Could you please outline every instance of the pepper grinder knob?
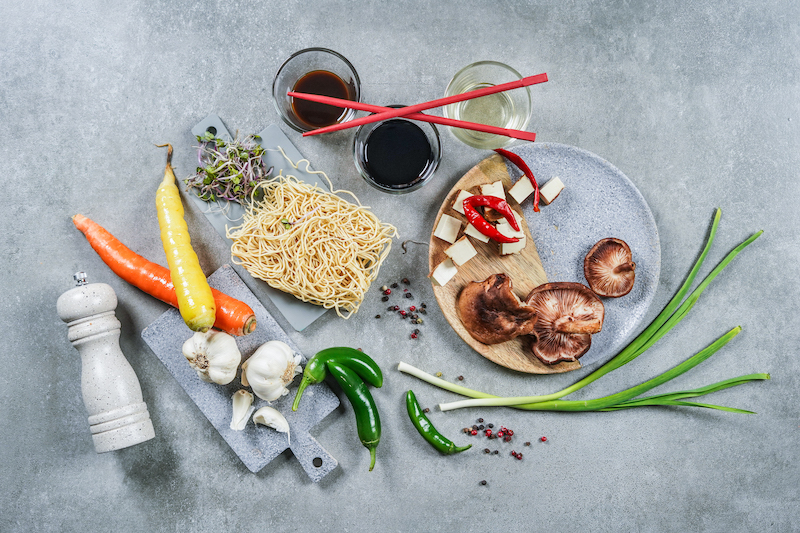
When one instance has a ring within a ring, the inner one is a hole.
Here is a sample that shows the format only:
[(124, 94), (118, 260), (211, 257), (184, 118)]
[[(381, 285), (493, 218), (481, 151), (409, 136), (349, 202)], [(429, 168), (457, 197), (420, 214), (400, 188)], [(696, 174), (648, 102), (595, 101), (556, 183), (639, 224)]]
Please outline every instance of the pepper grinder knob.
[(86, 273), (79, 272), (73, 276), (78, 286), (62, 294), (57, 301), (58, 315), (69, 325), (68, 338), (81, 355), (82, 361), (81, 389), (96, 452), (101, 453), (121, 449), (152, 439), (156, 435), (143, 397), (139, 380), (120, 348), (119, 339), (121, 325), (114, 312), (118, 302), (113, 287), (103, 283), (86, 284)]

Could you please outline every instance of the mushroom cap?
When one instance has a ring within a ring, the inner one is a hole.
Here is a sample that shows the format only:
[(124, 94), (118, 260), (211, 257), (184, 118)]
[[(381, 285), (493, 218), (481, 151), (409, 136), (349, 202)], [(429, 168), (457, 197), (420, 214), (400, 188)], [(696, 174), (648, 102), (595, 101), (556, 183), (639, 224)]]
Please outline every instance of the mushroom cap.
[(533, 329), (537, 317), (534, 309), (524, 304), (513, 292), (510, 278), (502, 273), (492, 275), (482, 282), (471, 282), (462, 289), (457, 300), (457, 307), (463, 325), (472, 337), (485, 344), (496, 344), (508, 341), (518, 336), (529, 334)]
[(534, 338), (530, 346), (535, 356), (544, 363), (550, 365), (563, 361), (575, 361), (589, 350), (591, 343), (591, 334), (600, 332), (604, 318), (604, 306), (598, 296), (587, 287), (579, 283), (567, 282), (555, 282), (541, 285), (532, 290), (524, 302), (535, 310), (537, 317), (532, 333)]
[(605, 238), (596, 243), (584, 258), (584, 274), (589, 285), (594, 292), (600, 296), (611, 297), (620, 297), (629, 293), (634, 285), (635, 277), (635, 264), (632, 260), (632, 253), (626, 242), (620, 239), (612, 238)]

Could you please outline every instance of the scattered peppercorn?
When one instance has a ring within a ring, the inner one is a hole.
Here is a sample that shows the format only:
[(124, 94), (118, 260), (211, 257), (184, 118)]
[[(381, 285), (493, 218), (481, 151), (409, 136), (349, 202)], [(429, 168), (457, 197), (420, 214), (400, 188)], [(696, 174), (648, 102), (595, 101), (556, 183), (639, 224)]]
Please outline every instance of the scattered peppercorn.
[(547, 437), (543, 436), (541, 438), (541, 442), (545, 442), (547, 441)]
[(398, 288), (398, 284), (396, 282), (391, 284), (391, 288)]
[(489, 448), (485, 448), (484, 451), (484, 453), (488, 454), (492, 452), (491, 451)]
[(430, 409), (426, 407), (426, 408), (423, 409), (424, 414), (425, 413), (429, 413), (430, 411)]
[(482, 485), (487, 485), (487, 481), (485, 480), (483, 480), (479, 483)]
[(406, 298), (413, 298), (413, 295), (409, 292), (408, 291), (405, 295)]
[(442, 375), (442, 372), (436, 372), (435, 376), (438, 377), (442, 377), (443, 373)]
[(485, 426), (481, 424), (481, 425), (478, 426), (479, 431), (480, 430), (484, 430), (485, 428)]
[(464, 377), (460, 375), (457, 379), (460, 381), (463, 381), (464, 379)]
[(494, 424), (491, 424), (491, 423), (486, 426), (489, 428), (493, 428), (494, 426)]
[(523, 456), (523, 455), (521, 452), (517, 454), (516, 457), (518, 460), (522, 460)]
[(482, 418), (478, 418), (477, 421), (479, 424), (484, 422), (484, 419)]
[(392, 309), (395, 311), (398, 311), (400, 309), (398, 305), (394, 305)]
[(510, 435), (506, 435), (504, 438), (504, 441), (507, 442), (511, 442), (512, 438)]
[(474, 425), (473, 424), (472, 429), (476, 430), (479, 429), (477, 425)]
[(389, 300), (389, 297), (387, 296), (383, 296), (381, 299), (381, 301), (385, 302)]
[(379, 314), (375, 315), (375, 317), (376, 319), (380, 319), (382, 317), (380, 316), (382, 315)]
[(385, 285), (384, 284), (381, 288), (381, 291), (385, 291), (389, 288)]
[(470, 431), (470, 434), (474, 436), (475, 435), (477, 435), (477, 430), (474, 429)]
[(524, 443), (524, 446), (529, 446), (532, 444), (530, 443), (532, 442), (528, 441)]
[(462, 432), (465, 433), (469, 433), (471, 432), (471, 428), (466, 427), (464, 428), (463, 428)]
[(410, 282), (408, 278), (404, 278), (401, 280), (403, 284), (409, 285), (410, 283)]
[(383, 291), (384, 294), (388, 296), (389, 295), (391, 295), (391, 289), (387, 288), (386, 287)]
[(418, 335), (414, 333), (411, 333), (410, 336), (411, 339), (414, 339), (418, 338)]
[(416, 310), (416, 306), (413, 306), (413, 305), (409, 307), (409, 311), (414, 312)]
[(407, 316), (407, 312), (405, 310), (401, 310), (399, 314), (405, 318)]
[(499, 454), (499, 451), (498, 450), (494, 450), (493, 453), (495, 455)]

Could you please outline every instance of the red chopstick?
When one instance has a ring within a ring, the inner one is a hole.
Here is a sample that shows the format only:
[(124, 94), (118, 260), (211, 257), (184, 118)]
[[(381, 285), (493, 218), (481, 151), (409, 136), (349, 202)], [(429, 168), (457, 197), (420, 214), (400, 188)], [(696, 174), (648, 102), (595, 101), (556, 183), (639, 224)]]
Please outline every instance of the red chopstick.
[(375, 114), (321, 128), (303, 133), (303, 136), (314, 135), (347, 129), (369, 123), (381, 121), (425, 110), (475, 98), (541, 83), (548, 81), (547, 74), (543, 73), (511, 82), (479, 89), (459, 94), (401, 108), (395, 108)]
[[(478, 131), (486, 133), (500, 135), (533, 142), (536, 137), (535, 133), (524, 131), (504, 128), (430, 115), (421, 113), (402, 114), (403, 118), (433, 123), (453, 127)], [(350, 108), (375, 113), (382, 113), (396, 108), (386, 107), (319, 95), (300, 93), (292, 91), (287, 94), (292, 97), (340, 107)]]

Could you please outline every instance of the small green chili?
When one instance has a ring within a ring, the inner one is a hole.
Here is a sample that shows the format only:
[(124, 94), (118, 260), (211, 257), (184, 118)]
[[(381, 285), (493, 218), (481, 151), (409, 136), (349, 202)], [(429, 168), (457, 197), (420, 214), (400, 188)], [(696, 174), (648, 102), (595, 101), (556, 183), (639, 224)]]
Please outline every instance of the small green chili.
[(343, 364), (333, 361), (328, 361), (326, 365), (330, 373), (335, 379), (351, 403), (355, 414), (357, 430), (360, 441), (370, 451), (370, 463), (369, 470), (372, 471), (376, 460), (376, 449), (379, 443), (381, 431), (380, 419), (376, 405), (364, 381), (353, 371)]
[(331, 347), (319, 352), (307, 362), (301, 381), (292, 406), (293, 411), (297, 410), (302, 393), (308, 385), (320, 383), (324, 380), (327, 374), (326, 362), (333, 361), (345, 365), (369, 384), (378, 388), (382, 387), (383, 378), (381, 370), (374, 360), (362, 351), (347, 347)]
[(412, 422), (421, 435), (436, 449), (443, 454), (449, 455), (461, 452), (471, 448), (471, 444), (464, 446), (457, 446), (451, 441), (439, 433), (423, 412), (412, 390), (409, 390), (406, 395), (406, 405), (409, 416)]

